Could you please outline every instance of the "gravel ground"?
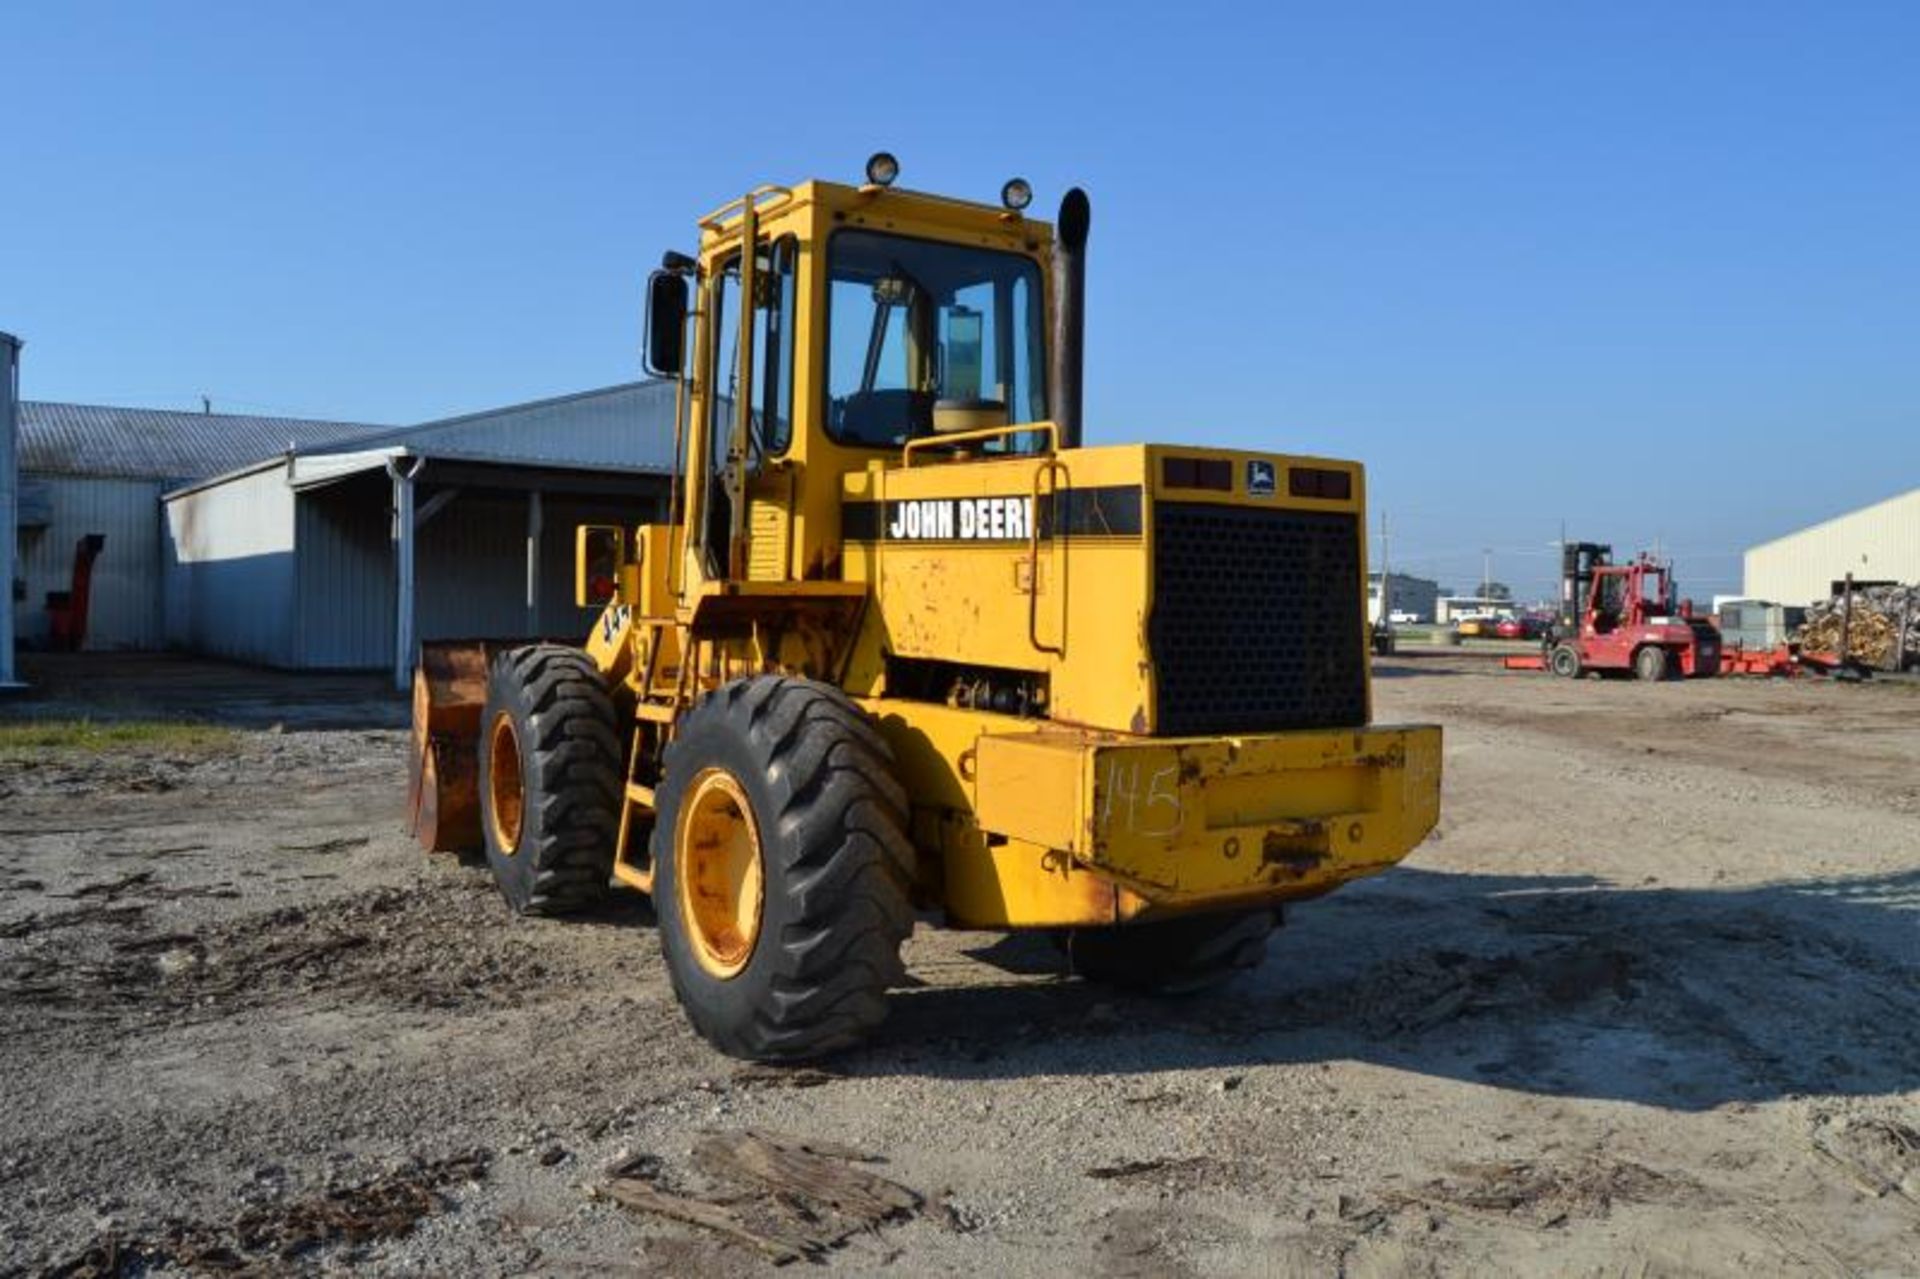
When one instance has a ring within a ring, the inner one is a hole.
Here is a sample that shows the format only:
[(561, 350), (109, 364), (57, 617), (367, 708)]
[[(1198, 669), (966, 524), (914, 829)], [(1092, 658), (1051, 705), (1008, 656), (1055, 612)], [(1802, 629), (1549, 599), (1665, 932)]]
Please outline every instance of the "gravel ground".
[(1170, 1002), (1125, 996), (1064, 977), (1044, 941), (920, 929), (891, 1020), (872, 1045), (805, 1070), (750, 1068), (714, 1054), (686, 1028), (669, 992), (646, 902), (629, 896), (582, 922), (510, 921), (482, 869), (418, 854), (402, 835), (404, 711), (372, 685), (302, 682), (144, 658), (124, 680), (86, 678), (0, 715), (140, 708), (141, 682), (165, 675), (164, 711), (198, 708), (244, 726), (230, 745), (191, 751), (142, 748), (0, 760), (0, 1063), (11, 1092), (0, 1126), (0, 1273), (102, 1274), (235, 1269), (451, 1274), (766, 1273), (773, 1263), (748, 1243), (613, 1203), (603, 1191), (616, 1164), (656, 1190), (729, 1198), (744, 1219), (798, 1221), (805, 1208), (725, 1177), (713, 1149), (747, 1131), (873, 1159), (856, 1165), (912, 1189), (920, 1205), (848, 1232), (815, 1206), (816, 1261), (847, 1272), (1038, 1274), (1915, 1274), (1920, 1257), (1920, 692), (1822, 683), (1569, 684), (1456, 656), (1393, 660), (1378, 668), (1378, 718), (1441, 721), (1448, 730), (1444, 823), (1402, 869), (1294, 911), (1260, 971), (1217, 993)]

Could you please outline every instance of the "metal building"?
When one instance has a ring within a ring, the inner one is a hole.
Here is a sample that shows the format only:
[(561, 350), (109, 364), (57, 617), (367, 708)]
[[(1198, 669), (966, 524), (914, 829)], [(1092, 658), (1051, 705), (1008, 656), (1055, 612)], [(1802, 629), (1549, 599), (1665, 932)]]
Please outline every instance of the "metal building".
[(583, 522), (641, 523), (663, 515), (673, 463), (674, 386), (666, 381), (630, 384), (300, 449), (165, 494), (165, 637), (170, 645), (288, 669), (388, 668), (404, 688), (419, 640), (476, 636), (523, 637), (550, 635), (577, 642), (593, 617), (573, 604), (573, 529)]
[[(13, 334), (0, 332), (0, 532), (16, 529), (18, 487), (17, 454), (18, 429), (18, 356), (21, 344)], [(15, 591), (18, 538), (14, 537), (0, 543), (0, 610), (0, 690), (19, 687), (15, 678), (14, 659), (16, 627)]]
[[(1435, 620), (1441, 590), (1437, 581), (1395, 572), (1387, 580), (1386, 601), (1391, 613), (1411, 614), (1420, 624)], [(1373, 624), (1379, 624), (1382, 599), (1382, 574), (1376, 571), (1368, 573), (1368, 621)]]
[(157, 649), (163, 642), (161, 495), (167, 489), (285, 451), (387, 429), (351, 423), (26, 401), (20, 403), (15, 584), (17, 633), (22, 646), (44, 646), (50, 632), (49, 596), (69, 590), (78, 540), (93, 534), (105, 535), (105, 546), (94, 564), (87, 649)]
[(1920, 487), (1906, 493), (1750, 548), (1745, 552), (1743, 593), (1747, 598), (1797, 606), (1829, 599), (1834, 584), (1850, 573), (1859, 581), (1920, 582)]

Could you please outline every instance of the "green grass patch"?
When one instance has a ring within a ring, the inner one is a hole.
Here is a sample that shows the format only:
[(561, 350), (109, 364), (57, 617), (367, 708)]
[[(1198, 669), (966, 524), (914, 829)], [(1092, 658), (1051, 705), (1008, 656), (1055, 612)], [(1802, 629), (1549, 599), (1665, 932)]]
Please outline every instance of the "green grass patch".
[(233, 747), (238, 736), (233, 730), (213, 725), (174, 721), (128, 720), (46, 719), (42, 720), (0, 721), (0, 755), (17, 755), (50, 751), (98, 753), (141, 749), (210, 751)]

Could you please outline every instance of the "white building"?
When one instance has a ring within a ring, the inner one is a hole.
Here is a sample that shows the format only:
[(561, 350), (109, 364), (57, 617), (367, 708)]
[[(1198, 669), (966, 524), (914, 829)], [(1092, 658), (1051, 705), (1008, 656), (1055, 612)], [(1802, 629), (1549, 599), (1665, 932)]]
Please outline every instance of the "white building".
[(386, 429), (353, 423), (26, 401), (19, 405), (16, 595), (18, 641), (25, 647), (43, 647), (49, 636), (48, 596), (70, 588), (77, 543), (89, 534), (105, 535), (105, 546), (93, 564), (86, 649), (158, 649), (163, 643), (161, 495), (166, 489), (284, 452)]
[(1743, 591), (1746, 598), (1802, 606), (1831, 597), (1833, 586), (1851, 572), (1857, 581), (1920, 582), (1920, 488), (1747, 549), (1745, 553)]
[[(1434, 621), (1440, 592), (1439, 584), (1435, 581), (1395, 572), (1390, 574), (1386, 593), (1389, 610), (1396, 614), (1411, 615), (1417, 623)], [(1370, 622), (1377, 625), (1380, 619), (1382, 573), (1370, 572), (1368, 576), (1368, 614)]]

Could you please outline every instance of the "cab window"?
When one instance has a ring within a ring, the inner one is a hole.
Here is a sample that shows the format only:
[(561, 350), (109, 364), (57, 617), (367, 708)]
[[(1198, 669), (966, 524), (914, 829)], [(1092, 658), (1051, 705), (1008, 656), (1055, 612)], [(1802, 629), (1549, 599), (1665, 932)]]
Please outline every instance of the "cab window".
[[(762, 250), (756, 265), (756, 293), (753, 365), (747, 390), (752, 415), (749, 444), (749, 467), (757, 467), (762, 459), (784, 453), (792, 442), (793, 370), (797, 241), (789, 235)], [(713, 332), (718, 336), (710, 414), (715, 468), (724, 464), (740, 388), (739, 350), (740, 260), (737, 254), (723, 265), (715, 286)]]
[[(1038, 263), (1025, 255), (858, 230), (837, 232), (829, 243), (828, 354), (826, 376), (826, 418), (829, 434), (839, 442), (887, 448), (940, 431), (1045, 420), (1043, 299)], [(1018, 447), (1018, 441), (1000, 441), (998, 448)]]

